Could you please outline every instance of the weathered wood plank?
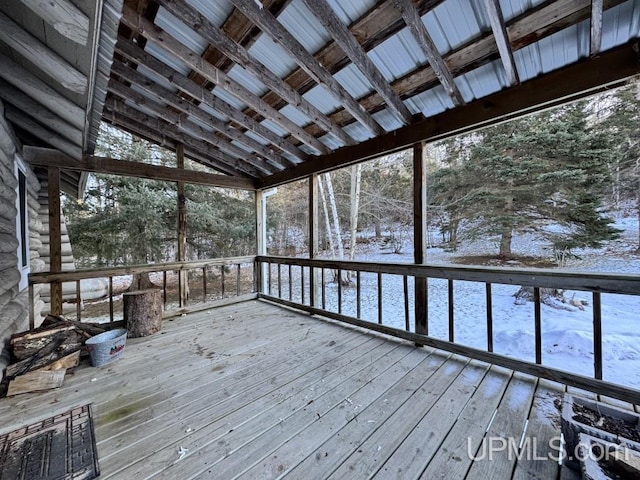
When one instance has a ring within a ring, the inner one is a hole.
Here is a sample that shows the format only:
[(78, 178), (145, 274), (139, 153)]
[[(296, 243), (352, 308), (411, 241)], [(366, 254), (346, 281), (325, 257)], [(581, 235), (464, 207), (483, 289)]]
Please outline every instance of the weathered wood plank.
[(26, 31), (7, 16), (0, 11), (0, 39), (58, 82), (64, 87), (69, 90), (76, 93), (82, 94), (86, 91), (87, 85), (87, 77), (52, 50), (46, 45)]
[(275, 42), (282, 46), (296, 61), (300, 67), (318, 83), (326, 86), (328, 90), (345, 108), (350, 114), (364, 125), (373, 135), (379, 135), (385, 132), (378, 122), (374, 119), (318, 61), (313, 55), (309, 53), (291, 33), (279, 23), (275, 17), (269, 11), (265, 11), (252, 0), (232, 0), (232, 3), (257, 25)]
[(86, 45), (88, 39), (89, 29), (89, 18), (72, 3), (67, 0), (19, 0), (46, 22), (54, 27), (54, 29), (67, 38), (81, 45)]
[(510, 45), (509, 38), (501, 8), (498, 0), (485, 0), (485, 9), (489, 17), (493, 33), (505, 72), (510, 85), (514, 85), (519, 83), (519, 77), (515, 63), (512, 49)]

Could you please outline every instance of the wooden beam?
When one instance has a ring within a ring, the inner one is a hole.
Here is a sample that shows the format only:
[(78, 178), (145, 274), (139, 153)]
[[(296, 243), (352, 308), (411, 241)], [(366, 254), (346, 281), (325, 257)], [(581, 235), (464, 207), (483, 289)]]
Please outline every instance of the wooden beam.
[(303, 69), (318, 83), (324, 85), (329, 91), (344, 107), (350, 114), (364, 125), (374, 135), (384, 134), (384, 130), (375, 120), (318, 61), (313, 55), (308, 52), (288, 30), (284, 28), (270, 12), (264, 10), (253, 0), (231, 0), (233, 4), (257, 25), (274, 41), (283, 47), (299, 65)]
[(325, 0), (303, 0), (305, 4), (324, 28), (329, 32), (335, 41), (364, 75), (385, 101), (388, 107), (404, 125), (410, 124), (412, 120), (412, 114), (402, 101), (396, 94), (382, 74), (353, 35)]
[(38, 121), (46, 126), (53, 131), (59, 134), (72, 143), (81, 147), (83, 139), (81, 130), (74, 127), (54, 113), (4, 80), (0, 78), (0, 97), (6, 102), (25, 112), (37, 113)]
[(81, 129), (84, 127), (84, 110), (72, 102), (61, 95), (42, 81), (4, 55), (0, 53), (0, 77), (4, 79), (18, 89), (68, 122), (75, 127)]
[(213, 24), (195, 9), (182, 0), (158, 0), (158, 3), (183, 22), (191, 27), (213, 45), (219, 51), (251, 73), (272, 91), (276, 93), (290, 105), (299, 110), (345, 145), (353, 145), (356, 141), (334, 123), (322, 112), (308, 101), (281, 79), (254, 58), (243, 46), (226, 36), (222, 30)]
[(603, 0), (591, 0), (591, 11), (590, 34), (590, 53), (592, 57), (600, 53), (602, 38), (602, 26), (603, 4)]
[[(532, 10), (507, 22), (512, 49), (516, 51), (550, 36), (591, 17), (590, 0), (547, 0)], [(471, 40), (445, 55), (445, 60), (453, 75), (458, 76), (476, 69), (500, 58), (492, 33), (487, 33)], [(426, 64), (392, 83), (393, 90), (403, 98), (410, 97), (440, 85), (439, 81), (430, 65)], [(358, 100), (368, 111), (374, 112), (384, 107), (384, 101), (376, 91)], [(344, 126), (354, 121), (349, 113), (342, 109), (331, 114), (331, 118), (340, 125)], [(625, 0), (604, 0), (604, 10), (609, 9), (621, 4)], [(308, 130), (310, 134), (315, 134), (312, 125)]]
[[(57, 273), (62, 271), (62, 253), (61, 230), (61, 211), (60, 188), (60, 168), (50, 166), (48, 169), (48, 204), (49, 228), (49, 271), (53, 273)], [(54, 315), (62, 315), (62, 282), (58, 280), (50, 283), (50, 313)]]
[(87, 77), (70, 64), (38, 39), (24, 30), (6, 15), (0, 12), (0, 39), (9, 46), (40, 69), (57, 81), (65, 88), (73, 92), (81, 94), (85, 92), (87, 87)]
[[(426, 212), (427, 204), (426, 162), (425, 155), (425, 143), (421, 142), (413, 145), (413, 211), (414, 233), (414, 263), (418, 264), (422, 264), (426, 263), (426, 250), (427, 220)], [(414, 284), (415, 306), (415, 333), (428, 335), (428, 285), (427, 278), (421, 277), (416, 277)]]
[[(177, 113), (173, 110), (148, 100), (145, 96), (128, 87), (116, 81), (110, 80), (108, 87), (108, 91), (119, 98), (123, 101), (128, 100), (135, 103), (136, 107), (141, 106), (147, 110), (152, 112), (155, 118), (163, 119), (174, 125), (179, 126), (184, 132), (209, 144), (230, 155), (237, 160), (242, 160), (252, 165), (263, 174), (272, 174), (275, 170), (264, 159), (254, 158), (252, 154), (241, 148), (217, 136), (213, 132), (202, 127), (191, 120), (190, 121), (186, 115)], [(134, 107), (128, 107), (134, 110), (138, 109)]]
[(279, 185), (303, 178), (313, 173), (322, 173), (407, 148), (420, 141), (435, 141), (510, 120), (519, 116), (559, 105), (621, 84), (627, 79), (640, 73), (640, 64), (638, 60), (637, 41), (608, 51), (595, 58), (587, 59), (502, 91), (477, 100), (465, 106), (450, 110), (376, 138), (371, 139), (352, 147), (345, 147), (314, 162), (308, 162), (258, 181), (260, 189)]
[(44, 142), (60, 150), (73, 158), (79, 159), (82, 155), (82, 147), (71, 142), (63, 138), (58, 134), (50, 130), (20, 110), (8, 104), (5, 107), (5, 116), (8, 120), (17, 125)]
[(178, 126), (171, 123), (161, 118), (153, 117), (137, 110), (112, 96), (108, 98), (105, 104), (105, 109), (119, 113), (130, 119), (147, 126), (172, 138), (178, 143), (182, 143), (196, 147), (209, 156), (216, 159), (221, 166), (225, 165), (231, 170), (237, 172), (241, 172), (252, 177), (258, 176), (257, 170), (247, 163), (242, 162), (219, 150), (209, 143), (194, 138), (181, 131)]
[[(175, 151), (179, 142), (173, 138), (164, 134), (145, 124), (141, 123), (122, 114), (105, 108), (103, 112), (102, 120), (117, 128), (173, 151)], [(185, 142), (185, 151), (186, 155), (205, 166), (209, 167), (216, 171), (228, 176), (243, 178), (252, 178), (251, 176), (242, 171), (236, 170), (222, 162), (211, 154), (207, 149), (207, 145), (203, 142), (187, 137), (189, 141)]]
[[(185, 183), (182, 181), (177, 181), (177, 239), (178, 243), (177, 248), (177, 261), (182, 262), (186, 261), (186, 239), (187, 215), (185, 189)], [(187, 271), (183, 270), (179, 270), (179, 308), (186, 306), (188, 299)], [(178, 170), (184, 171), (184, 146), (178, 143), (176, 151), (176, 161)]]
[[(254, 199), (255, 201), (255, 219), (256, 241), (256, 255), (265, 255), (267, 251), (266, 247), (267, 243), (266, 226), (266, 199), (262, 190), (256, 190)], [(256, 279), (256, 292), (266, 292), (266, 273), (264, 263), (255, 263), (254, 272)]]
[(396, 0), (396, 6), (399, 8), (406, 23), (413, 36), (421, 48), (438, 79), (442, 84), (456, 106), (464, 105), (464, 100), (457, 86), (449, 69), (436, 47), (421, 18), (419, 12), (411, 0)]
[(513, 55), (513, 53), (501, 8), (498, 0), (484, 0), (485, 8), (490, 20), (491, 26), (505, 72), (510, 85), (515, 85), (520, 83), (518, 74)]
[(62, 35), (75, 42), (82, 45), (86, 45), (88, 39), (89, 29), (89, 18), (71, 2), (67, 0), (19, 0)]
[[(199, 107), (176, 93), (174, 93), (150, 80), (139, 72), (130, 67), (118, 62), (113, 62), (111, 72), (126, 81), (135, 85), (160, 102), (165, 102), (179, 112), (196, 118), (232, 139), (246, 146), (265, 158), (275, 167), (279, 170), (295, 164), (286, 159), (264, 145), (243, 133), (238, 129), (209, 114)], [(173, 110), (166, 108), (166, 110), (175, 114)]]
[[(308, 205), (309, 211), (308, 237), (309, 239), (309, 258), (313, 259), (317, 257), (319, 252), (319, 225), (318, 208), (319, 204), (318, 199), (318, 178), (317, 174), (313, 174), (308, 178), (309, 188)], [(318, 306), (320, 295), (320, 278), (318, 269), (313, 269), (310, 278), (310, 302), (311, 306)]]
[(131, 61), (144, 67), (165, 78), (175, 87), (201, 103), (224, 115), (229, 117), (239, 124), (270, 142), (273, 146), (290, 155), (298, 161), (308, 160), (309, 156), (295, 146), (255, 120), (217, 97), (197, 84), (192, 80), (174, 70), (140, 48), (120, 37), (116, 45), (116, 51)]
[(71, 158), (56, 150), (29, 146), (25, 146), (23, 153), (25, 161), (34, 166), (57, 168), (80, 171), (133, 177), (172, 182), (181, 181), (185, 183), (248, 190), (255, 190), (254, 182), (246, 179), (190, 170), (179, 169), (168, 167), (103, 157), (91, 156), (85, 156), (79, 161)]
[(318, 153), (328, 153), (328, 148), (322, 143), (284, 115), (266, 103), (258, 96), (253, 93), (219, 69), (204, 61), (176, 39), (168, 34), (125, 4), (123, 16), (121, 22), (128, 26), (158, 47), (176, 56), (192, 69), (199, 72), (203, 76), (257, 111), (290, 133)]

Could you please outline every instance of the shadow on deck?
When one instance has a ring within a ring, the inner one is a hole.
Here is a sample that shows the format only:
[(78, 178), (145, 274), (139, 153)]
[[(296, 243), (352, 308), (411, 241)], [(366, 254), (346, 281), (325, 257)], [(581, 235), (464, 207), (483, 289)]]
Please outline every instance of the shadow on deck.
[(567, 470), (558, 468), (560, 411), (555, 406), (566, 386), (429, 348), (417, 348), (408, 342), (318, 319), (260, 301), (251, 301), (199, 313), (165, 323), (163, 332), (147, 339), (129, 339), (123, 359), (101, 368), (82, 366), (65, 380), (63, 388), (38, 395), (31, 394), (3, 400), (0, 405), (4, 431), (85, 403), (92, 403), (95, 417), (101, 478), (135, 479), (154, 478), (252, 479), (285, 477), (289, 479), (352, 478), (449, 478), (534, 479), (573, 478)]

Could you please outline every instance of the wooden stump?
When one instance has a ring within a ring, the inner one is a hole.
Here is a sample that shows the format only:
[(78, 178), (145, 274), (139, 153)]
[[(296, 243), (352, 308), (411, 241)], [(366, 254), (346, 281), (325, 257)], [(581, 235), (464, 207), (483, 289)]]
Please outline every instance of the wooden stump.
[(128, 292), (123, 293), (124, 313), (124, 325), (128, 332), (128, 337), (132, 338), (148, 336), (160, 331), (162, 326), (162, 298), (161, 291), (157, 289), (150, 289)]

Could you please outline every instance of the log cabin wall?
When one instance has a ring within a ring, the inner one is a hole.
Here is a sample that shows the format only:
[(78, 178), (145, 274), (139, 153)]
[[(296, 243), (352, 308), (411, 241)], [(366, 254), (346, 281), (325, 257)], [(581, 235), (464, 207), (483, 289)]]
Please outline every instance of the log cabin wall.
[[(18, 180), (15, 169), (20, 147), (11, 127), (7, 122), (4, 115), (4, 106), (0, 101), (0, 370), (4, 371), (9, 359), (9, 352), (6, 342), (13, 333), (28, 329), (29, 305), (28, 288), (20, 286), (21, 275), (19, 264), (18, 249), (20, 244), (17, 232), (17, 196)], [(39, 215), (38, 192), (41, 186), (31, 169), (25, 168), (26, 203), (28, 215), (28, 261), (31, 272), (42, 271), (44, 264), (39, 257), (38, 249), (42, 244), (40, 238), (41, 221)], [(36, 301), (36, 307), (42, 303)]]

